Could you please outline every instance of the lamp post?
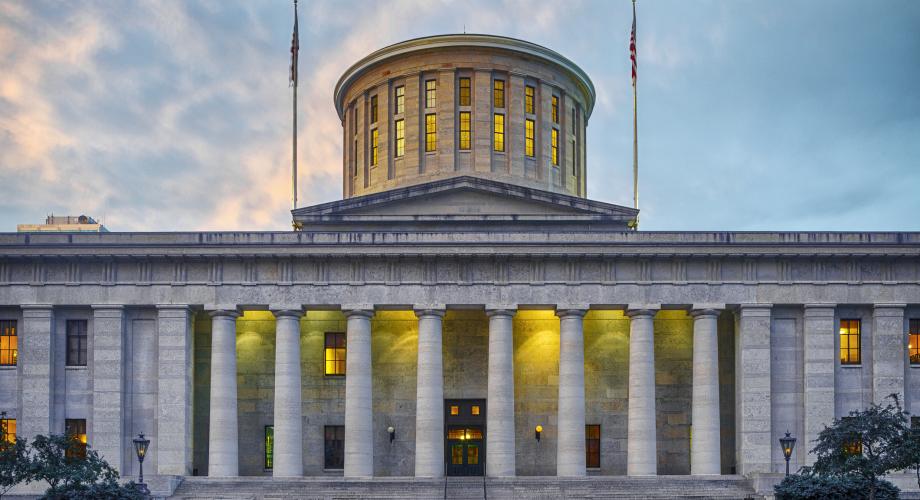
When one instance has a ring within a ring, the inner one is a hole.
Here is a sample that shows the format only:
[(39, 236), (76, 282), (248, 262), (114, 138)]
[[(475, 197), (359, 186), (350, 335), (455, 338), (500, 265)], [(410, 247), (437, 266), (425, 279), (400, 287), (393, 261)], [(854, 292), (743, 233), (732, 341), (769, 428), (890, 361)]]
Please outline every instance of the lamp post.
[(537, 425), (535, 428), (535, 437), (536, 441), (540, 442), (543, 429), (542, 425)]
[(395, 428), (392, 426), (388, 426), (387, 430), (389, 437), (389, 442), (392, 443), (395, 439)]
[(785, 473), (787, 477), (789, 474), (789, 465), (791, 456), (796, 442), (796, 438), (790, 436), (790, 432), (786, 431), (784, 437), (779, 438), (780, 445), (785, 459), (786, 468)]
[(142, 432), (137, 438), (133, 439), (133, 442), (139, 462), (139, 476), (137, 488), (140, 492), (146, 496), (150, 496), (150, 492), (147, 486), (144, 482), (143, 475), (143, 463), (150, 441), (151, 440), (145, 438)]

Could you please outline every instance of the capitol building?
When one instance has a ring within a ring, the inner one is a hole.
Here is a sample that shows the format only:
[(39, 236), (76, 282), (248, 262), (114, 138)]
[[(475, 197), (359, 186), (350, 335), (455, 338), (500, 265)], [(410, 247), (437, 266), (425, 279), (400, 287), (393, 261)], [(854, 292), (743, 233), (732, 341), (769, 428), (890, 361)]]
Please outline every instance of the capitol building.
[[(484, 498), (522, 497), (530, 484), (550, 497), (641, 483), (652, 498), (656, 484), (679, 489), (718, 488), (741, 497), (767, 493), (786, 467), (778, 439), (788, 431), (799, 440), (790, 461), (793, 470), (814, 460), (810, 443), (827, 423), (897, 393), (909, 412), (920, 414), (920, 232), (652, 232), (635, 230), (638, 209), (590, 200), (586, 132), (597, 94), (589, 76), (571, 60), (543, 46), (500, 36), (458, 34), (408, 40), (373, 52), (347, 69), (335, 88), (334, 106), (342, 125), (342, 200), (292, 210), (295, 232), (0, 232), (0, 409), (16, 436), (69, 432), (77, 435), (128, 478), (139, 472), (131, 440), (141, 432), (152, 440), (143, 469), (156, 495), (183, 498), (305, 491), (365, 496), (398, 488), (408, 496), (451, 496), (447, 488), (476, 486)], [(901, 488), (917, 490), (907, 476), (893, 479)]]

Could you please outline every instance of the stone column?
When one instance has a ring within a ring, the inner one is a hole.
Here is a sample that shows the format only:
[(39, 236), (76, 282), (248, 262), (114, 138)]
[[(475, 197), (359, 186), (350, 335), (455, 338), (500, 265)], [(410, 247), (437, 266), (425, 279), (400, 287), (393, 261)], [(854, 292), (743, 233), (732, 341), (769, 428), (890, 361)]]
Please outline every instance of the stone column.
[(560, 345), (557, 432), (558, 437), (557, 452), (557, 476), (573, 477), (586, 475), (585, 435), (584, 347), (583, 328), (583, 319), (587, 309), (559, 309), (556, 313), (560, 318)]
[(654, 331), (653, 319), (657, 309), (651, 308), (636, 308), (626, 311), (630, 319), (628, 394), (628, 432), (627, 455), (627, 474), (632, 476), (637, 475), (657, 475), (657, 444), (655, 390)]
[(91, 444), (107, 462), (118, 470), (123, 472), (125, 464), (123, 453), (125, 442), (125, 396), (124, 371), (125, 363), (124, 334), (125, 328), (124, 307), (120, 305), (93, 305), (93, 322), (92, 387), (93, 391), (91, 429)]
[(240, 314), (234, 309), (219, 309), (211, 312), (212, 324), (210, 407), (208, 475), (221, 477), (238, 476), (239, 461), (238, 452), (238, 416), (237, 393), (236, 348), (236, 319)]
[(419, 321), (417, 379), (415, 477), (444, 477), (444, 419), (442, 341), (442, 319), (445, 312), (443, 308), (431, 308), (415, 310)]
[(344, 472), (344, 477), (372, 477), (374, 473), (372, 365), (372, 341), (371, 318), (375, 315), (371, 305), (364, 308), (346, 309), (345, 314), (347, 319), (346, 334), (347, 353), (346, 358)]
[(301, 378), (300, 319), (304, 312), (298, 307), (273, 308), (276, 321), (274, 412), (274, 422), (273, 477), (298, 477), (303, 475), (302, 386)]
[(873, 402), (881, 404), (890, 394), (897, 394), (901, 405), (905, 405), (905, 384), (904, 362), (906, 347), (906, 337), (904, 327), (904, 314), (905, 304), (875, 304), (873, 310), (872, 349)]
[(192, 313), (188, 305), (157, 305), (157, 359), (156, 402), (157, 408), (156, 431), (157, 441), (151, 443), (151, 447), (156, 446), (157, 467), (156, 472), (163, 475), (190, 475), (192, 471), (193, 454), (192, 449), (193, 423), (192, 417), (193, 385), (193, 338), (191, 325)]
[(22, 305), (22, 324), (19, 329), (18, 364), (19, 375), (17, 429), (17, 436), (30, 439), (39, 434), (48, 435), (54, 430), (52, 405), (53, 389), (53, 349), (52, 340), (54, 328), (53, 309), (51, 305)]
[(489, 320), (489, 337), (487, 403), (488, 401), (486, 444), (486, 461), (487, 475), (491, 477), (516, 476), (515, 453), (514, 373), (513, 358), (513, 320), (515, 309), (488, 309), (487, 313)]
[(720, 405), (719, 388), (718, 339), (718, 324), (719, 310), (710, 308), (695, 308), (691, 313), (694, 319), (693, 337), (692, 400), (692, 413), (691, 420), (692, 426), (691, 475), (721, 475)]
[(802, 449), (806, 465), (813, 465), (816, 456), (807, 452), (825, 425), (830, 425), (835, 417), (835, 365), (836, 359), (835, 338), (837, 331), (835, 323), (835, 304), (805, 304), (804, 312), (804, 435), (800, 443), (805, 445)]
[(737, 365), (736, 363), (737, 453), (738, 474), (771, 473), (772, 446), (778, 446), (778, 435), (774, 436), (771, 427), (771, 361), (770, 357), (771, 317), (772, 304), (741, 304), (739, 314), (739, 326), (736, 347)]

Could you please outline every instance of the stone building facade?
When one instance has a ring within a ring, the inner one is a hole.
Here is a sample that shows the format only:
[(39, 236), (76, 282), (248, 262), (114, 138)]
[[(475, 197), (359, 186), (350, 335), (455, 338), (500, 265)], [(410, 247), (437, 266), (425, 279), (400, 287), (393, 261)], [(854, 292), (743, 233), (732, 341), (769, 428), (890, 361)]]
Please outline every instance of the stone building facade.
[[(781, 472), (784, 462), (776, 441), (787, 429), (806, 444), (831, 420), (897, 392), (910, 412), (920, 413), (920, 233), (887, 232), (645, 232), (629, 229), (638, 211), (585, 198), (584, 130), (593, 104), (593, 87), (582, 71), (557, 53), (520, 41), (472, 34), (414, 40), (381, 50), (350, 68), (337, 87), (336, 100), (344, 131), (344, 200), (293, 210), (298, 232), (112, 233), (2, 233), (0, 242), (0, 404), (20, 436), (81, 431), (88, 443), (125, 474), (137, 473), (130, 438), (142, 432), (152, 439), (145, 470), (160, 477), (215, 476), (440, 476), (731, 475), (755, 478)], [(410, 103), (419, 102), (429, 75), (437, 82), (437, 151), (424, 154), (424, 121)], [(471, 151), (462, 153), (457, 146), (457, 81), (470, 74), (473, 117)], [(497, 155), (489, 122), (496, 112), (478, 101), (493, 99), (495, 75), (506, 75), (506, 152)], [(403, 158), (394, 157), (389, 96), (404, 84), (407, 124)], [(575, 149), (560, 148), (558, 167), (553, 164), (545, 132), (557, 127), (549, 110), (553, 96), (560, 97), (560, 132), (575, 139)], [(535, 90), (534, 122), (539, 132), (533, 159), (523, 153), (524, 96), (531, 81)], [(369, 105), (377, 95), (378, 166), (366, 164)], [(804, 444), (792, 456), (793, 467), (809, 463)], [(358, 154), (349, 146), (358, 128)]]

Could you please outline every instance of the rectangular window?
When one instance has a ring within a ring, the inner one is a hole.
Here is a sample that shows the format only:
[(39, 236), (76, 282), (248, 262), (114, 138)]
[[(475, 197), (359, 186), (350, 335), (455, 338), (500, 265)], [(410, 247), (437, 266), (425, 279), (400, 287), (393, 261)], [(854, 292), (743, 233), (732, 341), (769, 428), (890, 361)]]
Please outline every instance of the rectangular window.
[(559, 164), (558, 150), (559, 144), (558, 129), (552, 129), (551, 134), (551, 150), (552, 164), (558, 166)]
[(530, 119), (525, 119), (525, 154), (530, 157), (534, 157), (534, 130), (535, 124), (534, 120)]
[(17, 320), (0, 320), (0, 366), (16, 366), (18, 358), (18, 345), (17, 324)]
[(459, 136), (459, 149), (463, 150), (467, 150), (471, 149), (471, 112), (460, 112), (459, 117), (460, 121)]
[(358, 165), (357, 161), (358, 151), (358, 141), (356, 137), (354, 140), (354, 155), (353, 153), (354, 176), (358, 176)]
[(87, 320), (67, 320), (66, 325), (66, 342), (67, 346), (66, 357), (66, 366), (87, 366)]
[(343, 469), (344, 465), (344, 426), (325, 426), (324, 431), (324, 469)]
[(481, 415), (480, 414), (480, 406), (478, 405), (473, 405), (471, 408), (471, 414), (475, 416)]
[(505, 89), (503, 80), (494, 80), (493, 93), (493, 104), (494, 108), (505, 108)]
[(857, 365), (861, 364), (861, 344), (860, 319), (840, 319), (840, 356), (841, 364), (848, 365)]
[(404, 120), (400, 119), (395, 121), (395, 157), (403, 157), (405, 150), (405, 131)]
[(505, 152), (504, 141), (504, 115), (496, 113), (494, 116), (494, 151), (499, 152)]
[(427, 80), (425, 83), (425, 88), (426, 108), (431, 109), (436, 107), (436, 80)]
[(10, 443), (15, 443), (16, 435), (16, 419), (0, 419), (0, 433), (5, 440)]
[(471, 79), (467, 77), (459, 78), (459, 106), (471, 106)]
[(601, 440), (600, 429), (600, 425), (586, 425), (586, 464), (587, 468), (600, 468), (600, 444)]
[(346, 334), (341, 332), (327, 332), (325, 335), (324, 358), (325, 362), (325, 375), (335, 376), (340, 375), (345, 375), (346, 349)]
[(530, 114), (534, 114), (534, 104), (535, 88), (531, 86), (525, 86), (525, 113)]
[(427, 114), (425, 117), (425, 152), (434, 152), (437, 148), (437, 129), (436, 114)]
[(371, 133), (371, 165), (377, 166), (378, 162), (378, 129), (374, 128)]
[[(862, 442), (861, 438), (858, 434), (854, 434), (851, 441), (844, 443), (844, 451), (849, 455), (862, 455)], [(842, 417), (842, 421), (850, 421), (857, 417)]]
[(87, 437), (86, 430), (86, 419), (65, 419), (65, 435), (73, 437), (76, 441), (75, 445), (67, 451), (65, 455), (72, 458), (86, 456)]
[(572, 134), (576, 134), (576, 110), (573, 106), (572, 111), (572, 117), (571, 124)]
[(378, 99), (377, 95), (372, 95), (370, 102), (370, 121), (372, 124), (376, 124), (378, 120)]
[(574, 138), (571, 142), (571, 151), (573, 156), (572, 169), (572, 174), (573, 176), (577, 176), (577, 164), (575, 160), (575, 141)]
[(273, 469), (273, 425), (266, 425), (264, 428), (264, 445), (265, 449), (264, 462), (264, 469)]
[(404, 106), (405, 90), (404, 86), (399, 86), (395, 88), (395, 114), (403, 114), (405, 110)]
[(920, 365), (920, 319), (910, 319), (909, 325), (908, 351), (910, 364), (915, 365)]
[(557, 96), (553, 95), (551, 101), (551, 111), (552, 119), (553, 123), (559, 123), (558, 111), (559, 105), (559, 100)]

